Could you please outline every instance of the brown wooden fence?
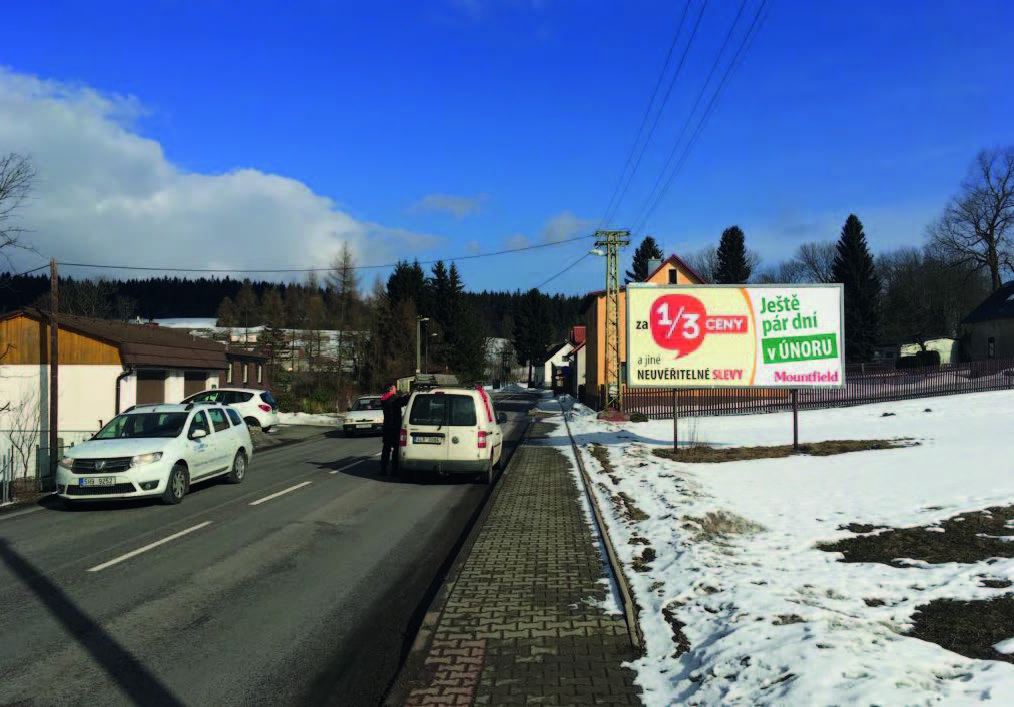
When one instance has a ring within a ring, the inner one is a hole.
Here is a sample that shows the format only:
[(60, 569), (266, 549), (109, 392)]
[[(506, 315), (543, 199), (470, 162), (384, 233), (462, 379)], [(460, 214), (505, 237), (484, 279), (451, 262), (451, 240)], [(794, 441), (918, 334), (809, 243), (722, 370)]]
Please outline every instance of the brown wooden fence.
[[(986, 361), (970, 362), (897, 370), (879, 366), (863, 365), (847, 366), (845, 376), (845, 386), (815, 389), (802, 388), (798, 390), (798, 409), (819, 409), (967, 393), (1014, 389), (1014, 359), (994, 359)], [(746, 388), (672, 389), (624, 389), (624, 411), (642, 413), (651, 418), (672, 418), (674, 401), (679, 417), (722, 415), (792, 411), (791, 389)], [(596, 410), (601, 397), (594, 396), (587, 403)]]

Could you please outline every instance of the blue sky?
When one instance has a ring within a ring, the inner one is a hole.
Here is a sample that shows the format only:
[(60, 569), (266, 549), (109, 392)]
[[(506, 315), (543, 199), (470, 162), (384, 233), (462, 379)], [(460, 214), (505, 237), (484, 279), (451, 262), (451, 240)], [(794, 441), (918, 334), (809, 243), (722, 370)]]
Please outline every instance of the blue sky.
[[(786, 260), (801, 243), (836, 239), (849, 212), (861, 217), (874, 253), (922, 244), (925, 227), (955, 192), (978, 149), (1012, 143), (1014, 69), (1009, 44), (1014, 4), (1007, 2), (814, 2), (767, 0), (758, 30), (662, 199), (652, 199), (654, 184), (667, 181), (701, 115), (690, 111), (701, 90), (707, 103), (762, 0), (661, 1), (491, 0), (234, 2), (185, 0), (62, 2), (54, 0), (7, 7), (0, 33), (0, 152), (27, 152), (40, 170), (37, 193), (21, 215), (37, 254), (12, 254), (16, 267), (33, 267), (55, 256), (60, 262), (231, 270), (326, 268), (344, 240), (350, 243), (359, 266), (389, 264), (398, 259), (455, 260), (470, 291), (529, 289), (578, 294), (603, 287), (604, 260), (586, 256), (591, 238), (497, 257), (460, 258), (590, 235), (598, 225), (635, 229), (622, 269), (645, 234), (652, 234), (670, 254), (686, 255), (718, 242), (722, 229), (737, 223), (765, 265)], [(684, 10), (687, 16), (659, 92), (664, 95), (679, 57), (687, 60), (656, 123), (660, 94), (646, 123), (657, 128), (616, 208), (607, 211)], [(158, 275), (65, 267), (67, 275)], [(367, 267), (360, 272), (364, 290), (391, 270)], [(710, 85), (703, 83), (731, 27), (729, 43)], [(294, 279), (299, 273), (253, 273), (255, 279)]]

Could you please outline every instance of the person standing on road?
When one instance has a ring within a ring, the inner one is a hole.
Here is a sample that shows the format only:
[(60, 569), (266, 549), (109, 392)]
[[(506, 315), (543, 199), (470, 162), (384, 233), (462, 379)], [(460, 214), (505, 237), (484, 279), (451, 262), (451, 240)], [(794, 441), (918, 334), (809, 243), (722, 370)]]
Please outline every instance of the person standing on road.
[(381, 476), (388, 475), (389, 465), (393, 465), (393, 473), (398, 474), (398, 462), (397, 447), (399, 441), (403, 409), (408, 401), (409, 395), (398, 395), (396, 384), (391, 384), (387, 392), (382, 397), (383, 420), (382, 437), (383, 443), (381, 457)]

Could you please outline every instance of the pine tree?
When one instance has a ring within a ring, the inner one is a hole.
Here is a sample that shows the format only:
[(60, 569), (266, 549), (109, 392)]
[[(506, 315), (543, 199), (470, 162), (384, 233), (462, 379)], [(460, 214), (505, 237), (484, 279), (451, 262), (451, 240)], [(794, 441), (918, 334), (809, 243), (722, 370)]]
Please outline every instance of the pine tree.
[(236, 319), (235, 306), (229, 296), (222, 299), (217, 312), (216, 326), (221, 327), (231, 327), (236, 325)]
[(843, 285), (844, 303), (844, 321), (845, 357), (847, 363), (866, 362), (872, 360), (879, 333), (879, 316), (880, 280), (867, 245), (862, 223), (854, 214), (850, 214), (842, 229), (832, 270), (834, 281)]
[(742, 284), (747, 282), (751, 274), (752, 268), (746, 253), (744, 232), (737, 226), (733, 226), (726, 229), (722, 234), (716, 256), (716, 263), (713, 275), (713, 281), (717, 284)]
[(631, 270), (626, 271), (626, 283), (644, 281), (650, 273), (648, 265), (650, 260), (661, 260), (663, 256), (660, 248), (653, 237), (649, 235), (645, 237), (635, 251), (632, 258)]

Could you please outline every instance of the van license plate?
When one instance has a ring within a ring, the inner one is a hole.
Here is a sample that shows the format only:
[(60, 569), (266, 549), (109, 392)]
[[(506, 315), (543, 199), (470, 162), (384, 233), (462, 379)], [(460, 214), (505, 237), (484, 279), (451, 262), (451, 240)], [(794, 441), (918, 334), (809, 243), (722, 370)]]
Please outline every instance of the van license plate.
[(443, 438), (439, 436), (417, 435), (414, 438), (415, 443), (420, 444), (442, 444)]
[(84, 478), (79, 478), (79, 487), (92, 486), (110, 486), (115, 484), (115, 477), (88, 477)]

